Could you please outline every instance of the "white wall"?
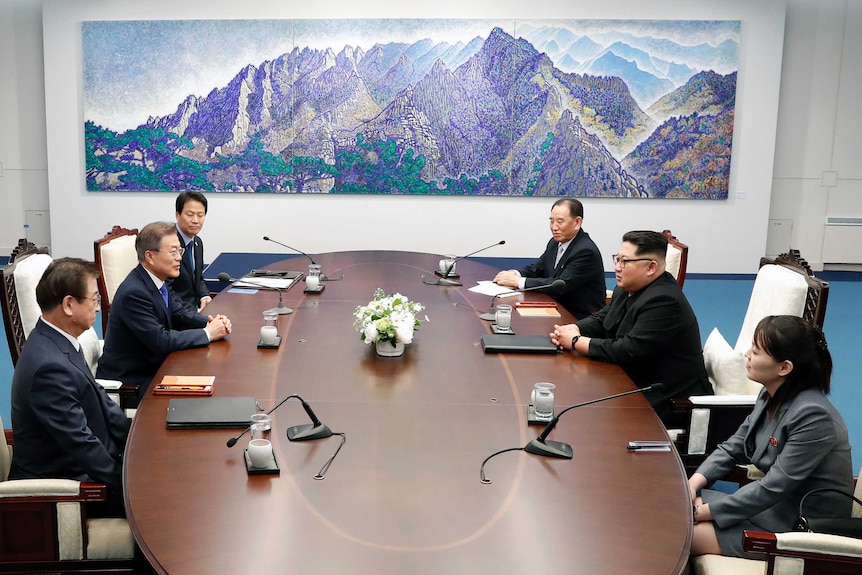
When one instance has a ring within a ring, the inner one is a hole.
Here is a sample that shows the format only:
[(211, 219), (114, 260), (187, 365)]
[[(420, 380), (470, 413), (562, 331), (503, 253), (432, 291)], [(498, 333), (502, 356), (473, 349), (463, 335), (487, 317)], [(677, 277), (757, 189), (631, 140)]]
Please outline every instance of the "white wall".
[(47, 210), (49, 206), (46, 147), (45, 102), (41, 16), (41, 0), (3, 0), (0, 4), (0, 162), (2, 169), (0, 176), (0, 254), (7, 256), (19, 238), (24, 237), (25, 210)]
[[(381, 17), (425, 17), (741, 19), (741, 43), (730, 199), (726, 201), (645, 201), (596, 199), (586, 201), (586, 228), (607, 255), (618, 249), (620, 234), (629, 229), (671, 229), (691, 246), (690, 272), (753, 272), (766, 246), (786, 5), (772, 0), (656, 1), (616, 0), (600, 3), (583, 0), (536, 0), (529, 2), (478, 0), (467, 5), (462, 1), (444, 0), (423, 7), (385, 1), (343, 2), (337, 13), (313, 3), (298, 5), (279, 1), (221, 2), (152, 0), (147, 2), (84, 0), (45, 0), (43, 14), (45, 91), (52, 241), (54, 254), (92, 257), (92, 241), (115, 224), (136, 228), (156, 219), (172, 219), (173, 194), (86, 193), (84, 184), (81, 91), (81, 20), (117, 19)], [(221, 194), (211, 196), (211, 211), (203, 234), (210, 256), (222, 251), (277, 251), (261, 240), (263, 233), (312, 253), (337, 250), (385, 248), (462, 254), (504, 238), (508, 243), (486, 254), (496, 256), (528, 257), (536, 255), (548, 238), (546, 223), (550, 199), (499, 198), (256, 196)], [(20, 234), (6, 232), (5, 225), (0, 245), (12, 243)], [(370, 223), (371, 218), (392, 220), (385, 226)], [(17, 2), (31, 7), (37, 0)]]
[[(827, 216), (862, 217), (862, 115), (859, 110), (862, 96), (862, 3), (851, 0), (823, 2), (812, 0), (791, 0), (788, 5), (774, 176), (770, 217), (776, 219), (789, 219), (793, 221), (792, 245), (803, 253), (815, 269), (822, 269), (823, 256), (824, 223)], [(862, 262), (862, 237), (849, 247), (858, 260)], [(824, 185), (824, 172), (835, 172), (836, 185)]]

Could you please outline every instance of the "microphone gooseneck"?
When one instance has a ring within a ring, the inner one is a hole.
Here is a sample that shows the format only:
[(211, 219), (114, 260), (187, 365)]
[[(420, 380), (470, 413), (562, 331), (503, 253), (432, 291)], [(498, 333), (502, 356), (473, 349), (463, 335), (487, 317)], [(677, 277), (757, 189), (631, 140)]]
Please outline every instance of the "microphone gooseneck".
[(274, 240), (267, 236), (263, 236), (263, 240), (271, 242), (286, 248), (292, 251), (300, 254), (308, 258), (311, 264), (317, 264), (312, 257), (306, 253), (302, 251), (287, 245), (281, 242)]
[(439, 278), (434, 282), (427, 285), (455, 286), (462, 286), (463, 284), (459, 281), (455, 279), (451, 279), (450, 276), (457, 262), (461, 260), (491, 248), (496, 246), (505, 244), (506, 240), (500, 240), (500, 241), (460, 257), (456, 258), (450, 262), (446, 269), (441, 273), (442, 277)]
[(279, 300), (277, 306), (265, 311), (283, 315), (293, 313), (293, 309), (286, 306), (283, 302), (283, 292), (282, 288), (267, 285), (244, 278), (233, 278), (227, 272), (222, 272), (217, 276), (220, 281), (228, 283), (235, 282), (243, 282), (264, 289), (277, 291), (279, 295)]
[(567, 283), (561, 279), (555, 279), (552, 283), (526, 288), (520, 288), (494, 295), (491, 300), (488, 311), (480, 315), (480, 319), (491, 321), (495, 321), (495, 306), (497, 298), (503, 296), (507, 297), (516, 293), (531, 291), (549, 288), (559, 289), (563, 289)]

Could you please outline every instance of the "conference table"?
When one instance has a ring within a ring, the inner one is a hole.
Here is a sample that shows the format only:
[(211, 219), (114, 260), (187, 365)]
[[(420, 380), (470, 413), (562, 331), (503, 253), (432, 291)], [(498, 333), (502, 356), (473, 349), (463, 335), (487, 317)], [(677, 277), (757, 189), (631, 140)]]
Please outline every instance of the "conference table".
[[(634, 389), (634, 384), (619, 367), (573, 354), (484, 353), (479, 339), (492, 328), (478, 316), (489, 308), (490, 297), (467, 290), (479, 280), (493, 279), (496, 269), (465, 258), (456, 264), (463, 287), (433, 285), (440, 255), (390, 251), (356, 251), (318, 255), (314, 259), (331, 279), (321, 294), (307, 294), (301, 281), (284, 293), (284, 303), (295, 311), (279, 317), (279, 349), (258, 349), (262, 312), (279, 302), (275, 291), (221, 292), (205, 311), (229, 316), (233, 333), (207, 347), (171, 353), (156, 375), (215, 375), (214, 397), (253, 396), (267, 410), (289, 394), (299, 394), (333, 432), (343, 432), (347, 440), (321, 479), (314, 478), (339, 446), (341, 435), (303, 443), (286, 439), (287, 428), (310, 422), (299, 401), (289, 400), (273, 413), (271, 439), (280, 474), (247, 474), (243, 451), (248, 434), (230, 449), (225, 443), (241, 429), (166, 429), (167, 396), (146, 394), (134, 419), (124, 462), (125, 496), (129, 523), (140, 548), (157, 573), (184, 574), (301, 573), (305, 575), (339, 573), (429, 574), (446, 573), (681, 573), (687, 561), (692, 532), (691, 504), (684, 472), (676, 451), (644, 453), (626, 450), (629, 440), (667, 440), (663, 426), (640, 393), (567, 411), (548, 438), (571, 444), (573, 459), (543, 458), (517, 450), (496, 455), (483, 468), (490, 484), (480, 482), (480, 465), (492, 452), (524, 446), (544, 429), (527, 422), (526, 408), (535, 381), (556, 383), (555, 409)], [(378, 357), (353, 328), (355, 307), (367, 304), (378, 286), (388, 293), (398, 292), (426, 306), (413, 341), (400, 358)], [(555, 324), (574, 320), (562, 307), (560, 318), (513, 315), (512, 326), (516, 334), (548, 334)], [(306, 271), (308, 258), (296, 257), (268, 266), (272, 269)], [(532, 291), (513, 299), (548, 300), (547, 296)]]

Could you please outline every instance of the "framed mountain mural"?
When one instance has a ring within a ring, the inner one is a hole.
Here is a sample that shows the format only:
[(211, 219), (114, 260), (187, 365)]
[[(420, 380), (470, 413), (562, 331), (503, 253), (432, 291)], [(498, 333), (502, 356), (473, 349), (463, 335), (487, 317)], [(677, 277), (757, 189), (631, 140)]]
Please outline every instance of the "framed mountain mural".
[(182, 191), (303, 194), (408, 194), (464, 196), (727, 199), (731, 157), (740, 29), (739, 21), (346, 19), (342, 20), (270, 20), (92, 21), (83, 22), (83, 111), (87, 191)]

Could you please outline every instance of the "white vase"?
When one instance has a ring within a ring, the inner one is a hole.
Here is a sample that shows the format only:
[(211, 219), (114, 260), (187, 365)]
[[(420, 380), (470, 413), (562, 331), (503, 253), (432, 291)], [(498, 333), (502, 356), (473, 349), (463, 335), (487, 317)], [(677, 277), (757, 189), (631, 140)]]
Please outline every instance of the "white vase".
[(396, 357), (401, 356), (404, 352), (405, 344), (401, 342), (395, 343), (395, 345), (390, 341), (375, 341), (376, 351), (379, 356), (388, 357)]

